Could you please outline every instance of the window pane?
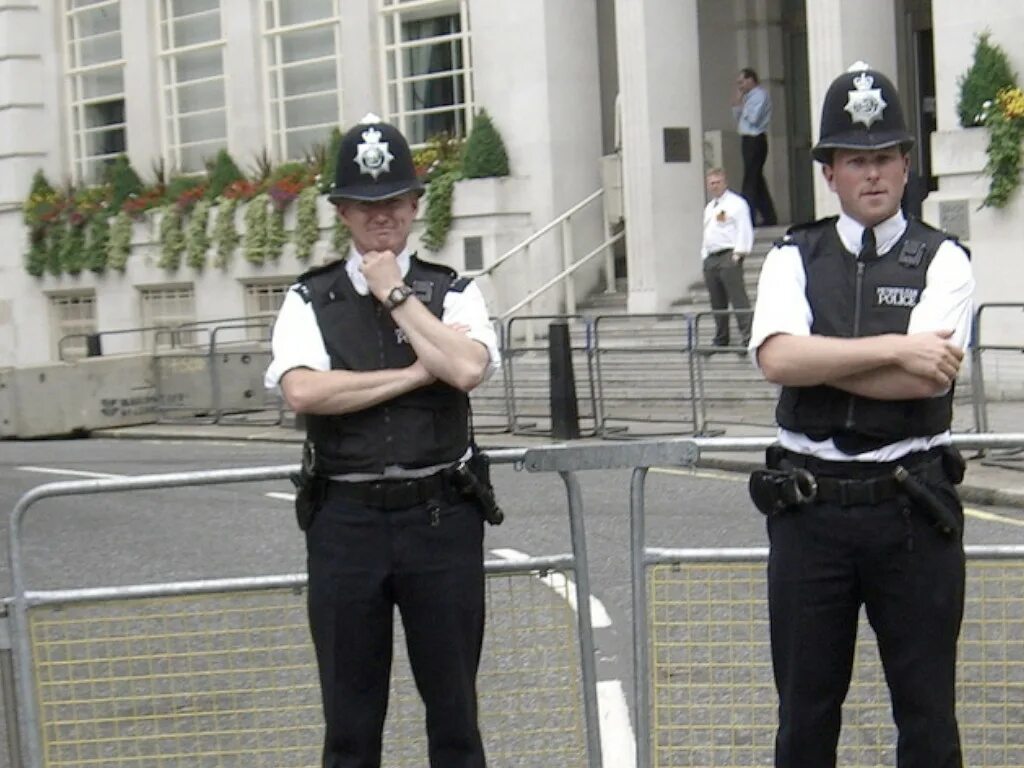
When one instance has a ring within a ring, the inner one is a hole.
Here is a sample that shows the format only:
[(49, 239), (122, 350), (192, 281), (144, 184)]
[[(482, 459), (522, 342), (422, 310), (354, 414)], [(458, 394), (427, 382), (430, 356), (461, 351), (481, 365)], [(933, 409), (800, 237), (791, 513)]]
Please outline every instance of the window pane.
[(76, 38), (87, 38), (106, 33), (120, 33), (119, 4), (114, 4), (77, 13), (73, 17), (73, 22), (76, 26)]
[(102, 103), (87, 104), (84, 109), (86, 128), (92, 128), (115, 124), (124, 125), (125, 119), (124, 100), (118, 100)]
[(282, 73), (285, 92), (292, 95), (337, 90), (336, 65), (333, 60), (288, 68)]
[(290, 33), (281, 36), (282, 63), (286, 63), (333, 55), (335, 47), (335, 38), (333, 30), (326, 28), (321, 28)]
[(207, 165), (216, 155), (218, 151), (226, 146), (226, 142), (222, 138), (215, 141), (181, 148), (181, 157), (180, 168), (182, 172), (188, 173), (204, 171)]
[(76, 78), (79, 88), (77, 88), (79, 99), (92, 99), (116, 94), (120, 95), (124, 92), (123, 77), (123, 69), (118, 67), (81, 75)]
[(224, 84), (222, 80), (203, 82), (192, 85), (183, 86), (177, 89), (178, 97), (178, 110), (180, 114), (219, 108), (223, 107), (225, 102), (224, 89)]
[(177, 82), (185, 82), (198, 79), (202, 79), (223, 75), (222, 50), (218, 47), (213, 49), (190, 52), (186, 54), (180, 54), (175, 57), (174, 69)]
[(171, 5), (172, 16), (177, 17), (195, 14), (218, 9), (220, 0), (172, 0)]
[(180, 140), (183, 144), (220, 139), (226, 135), (225, 118), (223, 112), (216, 112), (191, 116), (183, 115), (179, 119)]
[(334, 0), (278, 0), (281, 27), (315, 21), (335, 16)]
[(319, 126), (314, 128), (302, 129), (289, 132), (286, 139), (287, 153), (288, 158), (302, 158), (317, 144), (326, 146), (328, 142), (330, 127)]
[(178, 20), (173, 23), (173, 40), (175, 48), (215, 41), (220, 38), (220, 13), (212, 13), (199, 16), (186, 18)]
[(318, 124), (333, 123), (337, 122), (337, 117), (336, 101), (332, 94), (324, 96), (314, 96), (288, 101), (285, 106), (285, 116), (286, 124), (290, 127), (299, 127)]

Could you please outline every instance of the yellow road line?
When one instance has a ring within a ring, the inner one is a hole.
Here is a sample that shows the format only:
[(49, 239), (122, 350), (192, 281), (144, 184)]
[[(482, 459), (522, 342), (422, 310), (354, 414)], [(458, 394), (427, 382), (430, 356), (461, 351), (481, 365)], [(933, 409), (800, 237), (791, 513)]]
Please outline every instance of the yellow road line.
[(1024, 520), (1009, 517), (965, 506), (964, 511), (965, 515), (973, 517), (982, 520), (1020, 526), (1024, 526)]

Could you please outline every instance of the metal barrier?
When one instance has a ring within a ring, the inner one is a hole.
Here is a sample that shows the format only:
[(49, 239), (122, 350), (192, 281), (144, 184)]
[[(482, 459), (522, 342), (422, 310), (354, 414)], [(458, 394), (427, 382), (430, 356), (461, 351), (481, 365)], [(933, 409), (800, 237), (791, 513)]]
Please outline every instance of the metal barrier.
[[(69, 590), (29, 591), (22, 537), (24, 518), (38, 501), (59, 497), (284, 479), (297, 467), (282, 466), (46, 484), (23, 495), (11, 512), (9, 550), (14, 597), (10, 600), (24, 764), (28, 768), (101, 765), (110, 768), (169, 762), (188, 765), (308, 767), (319, 764), (321, 715), (315, 669), (304, 606), (305, 575), (292, 575)], [(581, 493), (574, 475), (561, 471), (567, 491), (572, 554), (486, 563), (488, 621), (509, 624), (508, 633), (488, 632), (480, 676), (481, 727), (489, 754), (501, 765), (601, 767), (589, 582)], [(386, 765), (418, 767), (426, 762), (421, 713), (410, 675), (398, 671), (388, 715)], [(534, 577), (539, 573), (570, 575), (574, 579), (576, 613)], [(494, 463), (521, 462), (524, 451), (490, 451)]]
[[(283, 421), (284, 404), (281, 398), (265, 392), (262, 377), (270, 359), (269, 338), (272, 320), (249, 320), (214, 326), (190, 324), (158, 332), (155, 341), (154, 364), (157, 401), (157, 420), (161, 422), (222, 423), (241, 421), (250, 424), (277, 425)], [(166, 404), (164, 394), (169, 390), (197, 393), (192, 399)]]
[[(141, 334), (139, 349), (126, 351), (129, 353), (146, 351), (146, 342), (147, 334), (159, 332), (168, 332), (173, 329), (169, 326), (161, 325), (136, 328), (112, 330), (94, 333), (80, 333), (64, 335), (58, 342), (58, 359), (63, 362), (72, 362), (87, 355), (89, 344), (95, 344), (102, 353), (102, 339), (133, 334)], [(82, 354), (70, 354), (76, 350)], [(80, 345), (75, 342), (81, 341)]]
[[(983, 352), (1011, 352), (1019, 355), (1024, 352), (1024, 347), (1020, 344), (1012, 345), (983, 343), (982, 326), (983, 313), (990, 314), (996, 310), (1013, 310), (1024, 314), (1024, 303), (986, 303), (978, 306), (975, 313), (972, 329), (971, 352), (971, 361), (972, 401), (974, 412), (976, 430), (980, 433), (989, 432), (988, 407), (983, 356)], [(1017, 323), (1018, 329), (1022, 323)]]
[(533, 335), (529, 333), (518, 335), (517, 328), (525, 323), (529, 328), (536, 321), (564, 321), (570, 323), (570, 339), (579, 340), (583, 336), (583, 344), (571, 340), (574, 373), (584, 367), (586, 377), (575, 376), (581, 435), (590, 436), (597, 433), (596, 403), (592, 362), (592, 333), (590, 320), (577, 315), (524, 315), (511, 318), (507, 322), (504, 336), (506, 343), (503, 364), (507, 370), (509, 399), (508, 408), (511, 431), (516, 434), (551, 435), (551, 429), (543, 424), (550, 421), (550, 376), (547, 344), (537, 344), (532, 341)]
[[(649, 467), (664, 464), (695, 466), (703, 450), (736, 451), (764, 450), (772, 438), (698, 438), (629, 446), (632, 450), (604, 454), (602, 467), (633, 468), (630, 500), (637, 749), (637, 768), (702, 765), (743, 766), (772, 763), (776, 700), (771, 669), (764, 574), (767, 549), (667, 549), (646, 547), (643, 490)], [(1019, 695), (1024, 678), (1024, 546), (1014, 547), (968, 547), (968, 595), (960, 646), (958, 705), (966, 764), (987, 768), (1005, 768), (1024, 764), (1024, 708)], [(840, 763), (879, 768), (893, 764), (893, 733), (888, 698), (875, 652), (862, 622), (857, 665), (844, 712)], [(965, 448), (1021, 447), (1023, 434), (991, 435), (954, 435), (954, 443)]]
[[(698, 423), (695, 372), (692, 359), (692, 319), (688, 313), (601, 315), (593, 319), (593, 363), (598, 435), (615, 438), (628, 428), (620, 425), (655, 421), (680, 426), (689, 431), (696, 431)], [(641, 335), (651, 342), (637, 346), (636, 339)]]

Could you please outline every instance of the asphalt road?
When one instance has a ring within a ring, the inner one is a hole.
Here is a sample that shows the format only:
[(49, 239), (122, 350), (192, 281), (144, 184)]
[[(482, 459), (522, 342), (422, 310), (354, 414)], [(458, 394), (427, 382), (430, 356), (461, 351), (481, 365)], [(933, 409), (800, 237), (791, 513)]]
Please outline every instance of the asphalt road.
[[(47, 500), (34, 507), (26, 521), (23, 543), (29, 589), (77, 588), (303, 572), (305, 555), (290, 503), (278, 495), (292, 492), (287, 480), (210, 487), (129, 492)], [(275, 444), (151, 441), (80, 440), (0, 443), (0, 503), (9, 511), (22, 494), (41, 483), (103, 475), (135, 476), (143, 474), (291, 464), (297, 460), (296, 445)], [(630, 474), (627, 470), (580, 472), (593, 593), (607, 612), (608, 624), (595, 630), (599, 681), (619, 682), (627, 703), (631, 698), (631, 600), (628, 515)], [(716, 471), (657, 469), (648, 474), (646, 494), (648, 545), (668, 547), (745, 547), (766, 545), (763, 521), (748, 501), (744, 476)], [(505, 465), (493, 470), (497, 495), (506, 513), (506, 524), (486, 530), (488, 558), (511, 557), (510, 551), (538, 556), (571, 552), (564, 482), (556, 475), (528, 473)], [(968, 544), (1024, 544), (1024, 510), (989, 509), (971, 515), (967, 532)], [(515, 630), (516, 616), (503, 613), (488, 630), (489, 642)], [(10, 569), (5, 558), (0, 570), (0, 591), (11, 594)], [(622, 743), (606, 743), (606, 751), (629, 752), (629, 733)], [(558, 605), (563, 599), (549, 588), (537, 600)], [(530, 765), (531, 757), (520, 755), (504, 764)], [(620, 711), (616, 727), (628, 729), (628, 720)], [(5, 528), (0, 536), (6, 550), (8, 533)]]

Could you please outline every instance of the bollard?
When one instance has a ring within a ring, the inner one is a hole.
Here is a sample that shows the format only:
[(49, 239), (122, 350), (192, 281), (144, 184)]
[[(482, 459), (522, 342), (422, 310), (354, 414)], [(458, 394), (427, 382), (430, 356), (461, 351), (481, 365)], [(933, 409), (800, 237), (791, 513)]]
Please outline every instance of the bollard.
[(86, 357), (95, 357), (102, 356), (101, 338), (98, 333), (94, 333), (86, 335)]
[(552, 437), (559, 439), (576, 439), (580, 438), (578, 419), (578, 411), (568, 322), (564, 319), (550, 323), (549, 328), (550, 408), (551, 412)]

